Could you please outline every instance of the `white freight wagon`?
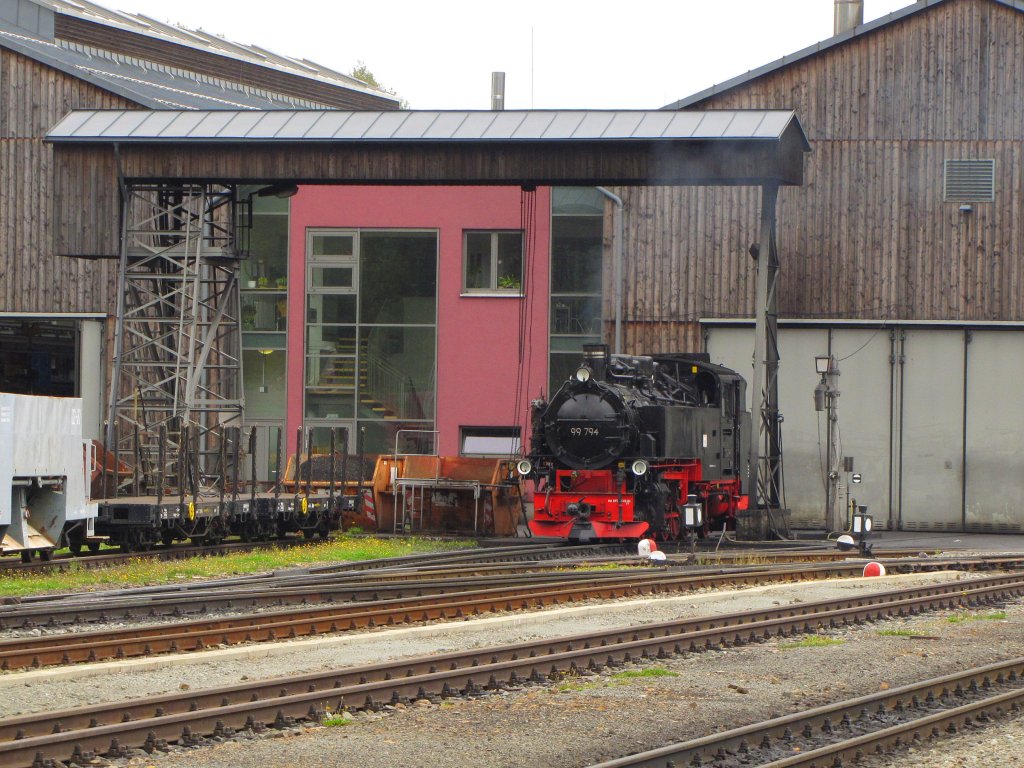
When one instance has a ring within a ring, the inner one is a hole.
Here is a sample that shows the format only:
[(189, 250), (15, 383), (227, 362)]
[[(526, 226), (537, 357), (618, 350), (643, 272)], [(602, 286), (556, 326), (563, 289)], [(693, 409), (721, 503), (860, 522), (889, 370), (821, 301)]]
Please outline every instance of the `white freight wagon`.
[(82, 399), (43, 397), (0, 393), (0, 531), (3, 554), (20, 553), (26, 562), (37, 551), (42, 559), (48, 559), (55, 548), (71, 544), (80, 546), (85, 539), (93, 535), (98, 506), (89, 499), (90, 473), (94, 458), (92, 442), (82, 439)]

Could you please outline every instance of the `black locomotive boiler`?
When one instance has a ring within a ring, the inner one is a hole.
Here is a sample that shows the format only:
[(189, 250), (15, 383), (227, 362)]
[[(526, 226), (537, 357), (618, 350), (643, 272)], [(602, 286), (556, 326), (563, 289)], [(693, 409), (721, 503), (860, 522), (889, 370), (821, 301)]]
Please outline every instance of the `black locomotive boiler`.
[(588, 345), (582, 365), (551, 398), (532, 402), (531, 452), (516, 465), (520, 474), (534, 483), (534, 515), (529, 524), (532, 534), (581, 541), (646, 537), (677, 540), (683, 531), (684, 509), (687, 504), (701, 512), (700, 532), (733, 526), (737, 512), (748, 507), (747, 478), (750, 414), (745, 408), (745, 380), (735, 371), (712, 363), (706, 354), (675, 353), (646, 356), (609, 355), (606, 345)]

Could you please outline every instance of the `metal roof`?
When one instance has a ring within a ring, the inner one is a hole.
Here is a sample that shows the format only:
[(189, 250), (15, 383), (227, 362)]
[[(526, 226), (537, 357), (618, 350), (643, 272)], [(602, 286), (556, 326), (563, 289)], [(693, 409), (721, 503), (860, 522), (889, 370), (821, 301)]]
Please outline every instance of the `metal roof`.
[(0, 26), (0, 45), (48, 66), (107, 90), (151, 109), (245, 109), (250, 110), (288, 108), (309, 104), (306, 100), (260, 90), (213, 78), (188, 77), (164, 67), (112, 54), (92, 54), (13, 32)]
[(237, 109), (258, 110), (318, 108), (325, 103), (315, 95), (291, 95), (272, 85), (258, 85), (264, 80), (242, 82), (226, 77), (189, 71), (187, 65), (175, 66), (115, 50), (109, 50), (62, 38), (54, 24), (57, 17), (75, 17), (102, 28), (124, 31), (195, 50), (227, 61), (230, 69), (239, 62), (260, 67), (270, 82), (278, 73), (301, 78), (316, 87), (328, 86), (341, 92), (382, 97), (397, 104), (398, 98), (373, 89), (361, 81), (312, 62), (281, 56), (261, 48), (234, 43), (209, 34), (155, 21), (146, 17), (109, 10), (85, 0), (0, 0), (0, 46), (151, 109)]
[(242, 111), (238, 110), (164, 111), (91, 110), (71, 112), (47, 134), (48, 142), (134, 143), (173, 143), (382, 142), (492, 142), (707, 141), (753, 140), (778, 141), (789, 131), (795, 131), (806, 151), (810, 148), (794, 112), (782, 110), (744, 110), (697, 112), (631, 111), (366, 111), (306, 110)]
[[(949, 0), (920, 0), (915, 3), (857, 27), (853, 30), (837, 35), (743, 74), (664, 106), (662, 110), (671, 110), (684, 109), (716, 95), (733, 89), (755, 79), (806, 59), (851, 40), (872, 32), (887, 25), (914, 15)], [(1024, 12), (1024, 0), (990, 0), (1012, 9)]]
[(329, 83), (333, 85), (388, 98), (390, 94), (384, 93), (355, 78), (307, 60), (282, 55), (256, 45), (239, 43), (198, 29), (192, 29), (179, 24), (163, 22), (149, 16), (112, 10), (87, 0), (31, 0), (36, 4), (57, 13), (82, 19), (93, 23), (120, 29), (186, 46), (222, 57), (240, 59), (254, 64)]

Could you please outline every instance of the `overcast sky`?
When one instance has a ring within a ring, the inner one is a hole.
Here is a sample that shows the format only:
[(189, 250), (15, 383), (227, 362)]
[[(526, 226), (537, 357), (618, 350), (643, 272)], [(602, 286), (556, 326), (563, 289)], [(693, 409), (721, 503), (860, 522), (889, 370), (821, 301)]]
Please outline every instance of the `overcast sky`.
[[(487, 1), (441, 0), (414, 2), (394, 0), (326, 1), (320, 0), (98, 0), (103, 5), (218, 34), (237, 42), (260, 45), (282, 55), (309, 59), (346, 74), (362, 60), (384, 85), (394, 90), (415, 109), (489, 109), (490, 72), (506, 71), (506, 109), (595, 108), (657, 108), (830, 37), (833, 29), (833, 0), (538, 0)], [(866, 22), (911, 4), (909, 0), (865, 0)]]

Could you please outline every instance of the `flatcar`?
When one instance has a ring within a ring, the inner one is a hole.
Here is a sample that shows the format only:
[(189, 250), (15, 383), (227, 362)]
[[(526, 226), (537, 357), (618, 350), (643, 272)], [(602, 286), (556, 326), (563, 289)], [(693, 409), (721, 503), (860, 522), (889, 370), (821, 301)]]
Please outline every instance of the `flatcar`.
[(583, 363), (549, 400), (539, 399), (531, 403), (531, 449), (516, 465), (520, 475), (534, 484), (534, 515), (528, 526), (535, 536), (555, 537), (577, 542), (653, 537), (666, 540), (679, 539), (684, 531), (684, 509), (689, 505), (700, 536), (713, 529), (734, 528), (737, 511), (748, 508), (747, 475), (751, 417), (746, 408), (745, 380), (736, 372), (711, 362), (706, 354), (678, 353), (643, 356), (609, 355), (606, 345), (587, 345)]

